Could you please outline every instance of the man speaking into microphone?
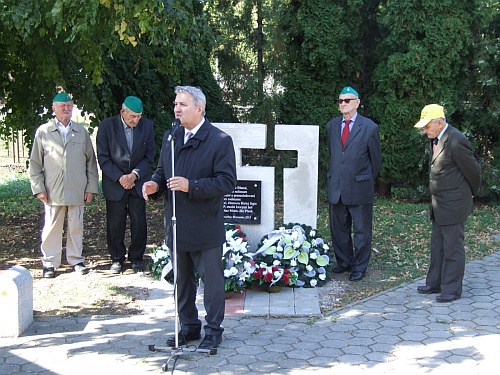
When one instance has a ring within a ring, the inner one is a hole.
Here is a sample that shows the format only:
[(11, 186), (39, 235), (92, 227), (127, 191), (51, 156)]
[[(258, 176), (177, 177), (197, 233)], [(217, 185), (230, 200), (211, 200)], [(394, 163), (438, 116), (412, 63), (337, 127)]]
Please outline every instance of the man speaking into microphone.
[[(200, 350), (208, 351), (218, 347), (221, 342), (223, 329), (221, 325), (224, 318), (225, 302), (224, 277), (222, 263), (222, 247), (225, 240), (225, 234), (223, 210), (223, 197), (233, 191), (237, 182), (234, 146), (230, 136), (212, 125), (205, 117), (206, 98), (201, 89), (189, 86), (177, 86), (175, 92), (174, 113), (181, 126), (176, 129), (174, 121), (172, 134), (174, 147), (174, 175), (172, 170), (171, 136), (166, 133), (163, 140), (158, 166), (150, 181), (143, 184), (143, 197), (147, 200), (149, 195), (164, 193), (165, 241), (170, 250), (174, 249), (172, 225), (173, 209), (172, 194), (175, 194), (177, 277), (177, 296), (179, 320), (181, 326), (177, 340), (179, 347), (201, 338), (201, 323), (195, 303), (196, 299), (197, 285), (195, 274), (196, 270), (204, 284), (204, 305), (206, 312), (205, 336), (199, 346)], [(174, 347), (176, 343), (175, 335), (167, 340), (167, 345)]]

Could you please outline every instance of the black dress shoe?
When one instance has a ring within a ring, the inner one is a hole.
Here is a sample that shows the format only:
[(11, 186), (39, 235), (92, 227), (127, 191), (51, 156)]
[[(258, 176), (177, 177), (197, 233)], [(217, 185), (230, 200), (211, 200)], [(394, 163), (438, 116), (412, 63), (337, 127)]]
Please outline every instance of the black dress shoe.
[(198, 350), (204, 351), (208, 351), (212, 349), (214, 349), (218, 347), (222, 340), (222, 337), (219, 335), (205, 335), (204, 339), (203, 339), (198, 348)]
[(118, 261), (114, 261), (116, 262), (113, 262), (110, 268), (111, 273), (116, 274), (120, 274), (122, 271), (122, 263)]
[(417, 292), (421, 294), (427, 294), (440, 293), (440, 288), (436, 288), (428, 286), (418, 286), (417, 288)]
[(339, 265), (335, 265), (332, 272), (341, 274), (340, 273), (348, 272), (352, 269), (348, 266), (349, 267), (344, 267)]
[(145, 271), (145, 269), (144, 265), (142, 261), (136, 261), (132, 262), (132, 268), (134, 272), (134, 273), (143, 272)]
[(43, 278), (54, 278), (55, 276), (55, 272), (54, 267), (44, 267), (43, 270)]
[(441, 294), (436, 297), (436, 301), (442, 303), (444, 303), (451, 302), (460, 298), (460, 296), (458, 296), (451, 294)]
[(365, 274), (364, 272), (358, 271), (353, 271), (350, 275), (349, 280), (352, 281), (359, 281), (364, 278)]
[[(188, 342), (193, 341), (200, 340), (201, 336), (200, 332), (179, 332), (178, 337), (178, 346), (182, 346), (187, 344)], [(175, 347), (176, 345), (175, 339), (175, 335), (173, 335), (167, 339), (167, 346), (171, 347)]]
[(73, 266), (74, 271), (83, 275), (83, 274), (87, 274), (89, 271), (85, 266), (83, 262), (82, 262)]

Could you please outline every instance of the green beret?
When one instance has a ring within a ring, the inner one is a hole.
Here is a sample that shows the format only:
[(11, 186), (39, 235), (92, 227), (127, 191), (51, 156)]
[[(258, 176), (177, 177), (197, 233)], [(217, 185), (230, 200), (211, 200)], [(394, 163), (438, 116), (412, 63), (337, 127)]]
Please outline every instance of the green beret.
[(345, 87), (344, 87), (341, 92), (340, 95), (347, 94), (353, 94), (357, 97), (355, 98), (359, 98), (359, 95), (357, 91), (351, 87), (349, 86)]
[(57, 94), (56, 95), (53, 100), (53, 102), (71, 102), (72, 100), (72, 98), (65, 92), (61, 92)]
[(136, 113), (142, 113), (143, 111), (143, 106), (142, 101), (137, 97), (133, 96), (129, 96), (124, 100), (124, 104), (127, 108)]

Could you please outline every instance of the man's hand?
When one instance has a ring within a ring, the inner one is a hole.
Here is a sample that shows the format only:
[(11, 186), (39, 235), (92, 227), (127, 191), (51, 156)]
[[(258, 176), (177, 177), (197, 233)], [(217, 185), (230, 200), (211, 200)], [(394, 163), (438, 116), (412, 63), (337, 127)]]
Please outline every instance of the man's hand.
[(137, 178), (136, 174), (132, 172), (132, 173), (124, 175), (120, 177), (119, 181), (122, 187), (127, 190), (132, 189), (135, 185), (135, 181)]
[(85, 203), (89, 203), (94, 199), (92, 198), (96, 195), (92, 193), (85, 192), (84, 195), (84, 201)]
[(188, 193), (189, 191), (189, 180), (183, 177), (177, 176), (175, 176), (167, 180), (167, 187), (172, 190), (175, 191), (180, 191)]
[(147, 202), (149, 194), (153, 194), (157, 192), (159, 187), (157, 183), (153, 181), (149, 181), (145, 183), (142, 188), (143, 197)]
[(46, 192), (42, 192), (37, 194), (37, 198), (41, 201), (46, 204), (48, 201), (48, 193)]

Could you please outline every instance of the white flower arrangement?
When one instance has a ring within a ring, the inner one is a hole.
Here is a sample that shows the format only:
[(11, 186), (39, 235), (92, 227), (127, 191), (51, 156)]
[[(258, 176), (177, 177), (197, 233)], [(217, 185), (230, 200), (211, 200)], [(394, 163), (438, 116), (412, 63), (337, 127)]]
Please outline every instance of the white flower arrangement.
[(226, 241), (223, 246), (223, 258), (222, 256), (224, 270), (225, 288), (226, 292), (239, 292), (245, 289), (249, 283), (254, 269), (250, 262), (251, 258), (248, 253), (248, 245), (245, 234), (241, 230), (240, 226), (232, 224), (225, 224), (226, 234)]
[(274, 266), (278, 265), (283, 269), (289, 270), (292, 275), (296, 275), (295, 285), (299, 287), (315, 287), (325, 284), (331, 271), (332, 265), (329, 259), (333, 259), (333, 254), (329, 247), (321, 237), (319, 237), (317, 231), (305, 225), (293, 224), (289, 224), (271, 232), (262, 238), (258, 251), (253, 256), (256, 263), (264, 264), (268, 266)]
[[(240, 292), (252, 284), (306, 287), (315, 287), (324, 285), (328, 281), (332, 266), (333, 252), (316, 231), (305, 225), (289, 224), (271, 232), (262, 238), (258, 250), (254, 254), (250, 253), (245, 234), (241, 231), (241, 227), (233, 224), (225, 224), (226, 234), (226, 241), (223, 245), (223, 254), (222, 259), (224, 272), (225, 288), (227, 292)], [(168, 247), (164, 244), (153, 251), (151, 267), (151, 277), (158, 280), (164, 279), (173, 283), (172, 267)]]

